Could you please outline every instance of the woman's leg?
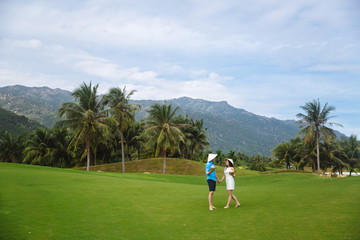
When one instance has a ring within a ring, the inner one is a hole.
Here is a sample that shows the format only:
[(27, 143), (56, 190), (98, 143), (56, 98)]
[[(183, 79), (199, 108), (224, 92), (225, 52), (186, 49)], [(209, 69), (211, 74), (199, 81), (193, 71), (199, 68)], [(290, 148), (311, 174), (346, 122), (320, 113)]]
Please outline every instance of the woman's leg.
[(228, 200), (227, 205), (223, 208), (229, 208), (229, 205), (231, 201), (232, 197), (232, 190), (227, 190), (228, 192)]
[(236, 197), (234, 197), (236, 196), (232, 194), (232, 199), (236, 202), (236, 206), (235, 207), (241, 206), (240, 205), (240, 204)]

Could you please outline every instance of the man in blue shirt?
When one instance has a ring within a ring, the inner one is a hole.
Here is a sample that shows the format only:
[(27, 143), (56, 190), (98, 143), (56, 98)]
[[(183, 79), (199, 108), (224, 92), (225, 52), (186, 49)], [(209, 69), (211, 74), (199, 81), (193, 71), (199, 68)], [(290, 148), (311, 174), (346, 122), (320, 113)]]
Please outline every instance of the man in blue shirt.
[(218, 154), (214, 154), (210, 153), (208, 156), (208, 161), (205, 167), (206, 169), (207, 180), (209, 188), (209, 197), (208, 195), (209, 203), (209, 209), (211, 210), (216, 209), (213, 205), (213, 195), (215, 191), (216, 187), (216, 180), (218, 183), (220, 182), (217, 176), (216, 177), (216, 172), (215, 168), (214, 161), (217, 155)]

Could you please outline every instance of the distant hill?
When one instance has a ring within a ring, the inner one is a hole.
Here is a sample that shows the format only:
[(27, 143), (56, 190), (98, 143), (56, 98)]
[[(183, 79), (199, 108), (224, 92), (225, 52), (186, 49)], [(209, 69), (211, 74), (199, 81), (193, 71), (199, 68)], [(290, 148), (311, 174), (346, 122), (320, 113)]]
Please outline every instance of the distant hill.
[(18, 114), (23, 115), (30, 119), (34, 120), (44, 125), (50, 129), (58, 119), (57, 116), (57, 111), (60, 105), (65, 102), (73, 101), (73, 97), (71, 96), (71, 92), (59, 89), (51, 89), (47, 87), (27, 87), (19, 85), (14, 85), (0, 88), (0, 107), (7, 110)]
[(45, 126), (35, 121), (29, 119), (23, 116), (20, 116), (16, 114), (1, 108), (0, 109), (0, 133), (9, 132), (10, 132), (16, 135), (19, 135), (25, 132), (31, 132), (39, 128), (45, 128)]
[[(216, 102), (208, 101), (200, 99), (193, 99), (185, 97), (175, 99), (159, 101), (151, 100), (137, 100), (131, 101), (142, 106), (141, 111), (136, 113), (136, 118), (138, 121), (147, 117), (147, 110), (155, 103), (168, 103), (172, 102), (174, 107), (181, 107), (177, 114), (187, 115), (191, 118), (204, 120), (204, 126), (211, 137), (208, 138), (211, 151), (221, 150), (226, 153), (231, 150), (237, 152), (243, 152), (249, 155), (261, 154), (269, 156), (273, 148), (280, 143), (291, 139), (299, 132), (299, 128), (294, 120), (280, 120), (257, 115), (249, 112), (243, 109), (236, 108), (230, 105), (226, 101)], [(26, 87), (17, 85), (0, 88), (0, 107), (25, 116), (30, 119), (35, 120), (51, 128), (58, 119), (57, 114), (57, 110), (62, 103), (74, 101), (71, 92), (59, 89), (51, 89), (47, 87)], [(345, 136), (338, 132), (337, 132), (337, 136)]]

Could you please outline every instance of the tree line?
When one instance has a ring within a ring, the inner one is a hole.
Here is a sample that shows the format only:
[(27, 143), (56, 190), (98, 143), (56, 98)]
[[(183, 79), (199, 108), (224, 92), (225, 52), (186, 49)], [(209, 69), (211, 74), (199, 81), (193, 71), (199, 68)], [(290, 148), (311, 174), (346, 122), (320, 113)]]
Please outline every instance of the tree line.
[[(130, 104), (130, 99), (136, 90), (127, 92), (126, 88), (113, 88), (101, 98), (98, 94), (98, 86), (84, 83), (72, 92), (75, 102), (66, 102), (59, 107), (58, 114), (63, 119), (58, 121), (52, 129), (38, 129), (32, 133), (16, 136), (11, 133), (5, 133), (0, 136), (0, 161), (13, 162), (66, 168), (86, 165), (87, 171), (93, 165), (117, 162), (121, 159), (123, 172), (125, 172), (125, 160), (144, 159), (154, 157), (163, 157), (163, 173), (166, 173), (166, 160), (168, 156), (205, 162), (209, 151), (208, 135), (203, 125), (203, 119), (195, 120), (186, 116), (176, 114), (179, 107), (173, 108), (171, 104), (154, 104), (147, 110), (149, 117), (139, 122), (135, 121), (135, 114), (142, 106), (135, 104)], [(354, 135), (349, 138), (337, 139), (332, 129), (326, 125), (341, 125), (328, 121), (333, 118), (330, 114), (335, 108), (326, 104), (322, 109), (319, 100), (314, 100), (301, 107), (305, 112), (298, 114), (300, 130), (295, 138), (277, 145), (272, 152), (272, 158), (259, 155), (250, 156), (232, 151), (226, 154), (219, 150), (216, 164), (222, 165), (225, 157), (233, 159), (236, 165), (248, 166), (251, 170), (265, 171), (267, 167), (282, 167), (300, 169), (310, 166), (314, 172), (326, 171), (330, 168), (341, 173), (345, 169), (351, 173), (360, 167), (360, 143)]]

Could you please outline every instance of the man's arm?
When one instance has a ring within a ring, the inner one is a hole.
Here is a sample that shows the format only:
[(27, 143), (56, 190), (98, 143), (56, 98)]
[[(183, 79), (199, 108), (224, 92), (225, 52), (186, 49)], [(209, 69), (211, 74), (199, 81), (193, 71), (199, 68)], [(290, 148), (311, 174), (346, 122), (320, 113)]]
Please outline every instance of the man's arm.
[(208, 175), (214, 171), (209, 169), (211, 168), (209, 167), (207, 168), (206, 169), (206, 174)]
[(205, 170), (206, 175), (209, 175), (211, 173), (210, 168), (208, 164), (206, 164), (206, 172)]

